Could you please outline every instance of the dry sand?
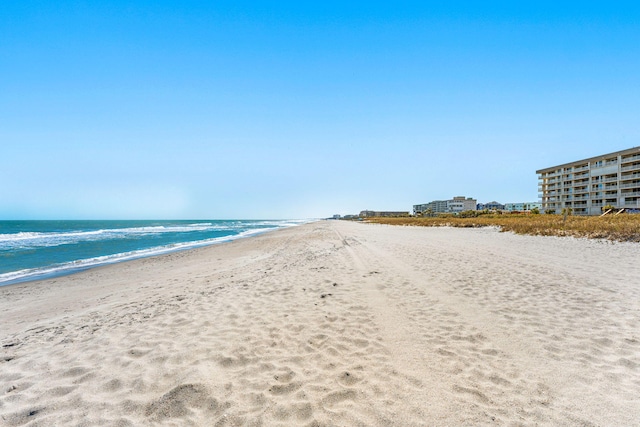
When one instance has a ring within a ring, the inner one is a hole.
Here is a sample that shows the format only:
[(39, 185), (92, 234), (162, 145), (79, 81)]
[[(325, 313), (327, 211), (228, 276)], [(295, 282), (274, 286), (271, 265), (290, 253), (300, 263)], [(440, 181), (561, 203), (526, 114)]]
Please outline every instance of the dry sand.
[(640, 426), (640, 246), (567, 238), (518, 236), (489, 229), (464, 229), (395, 227), (336, 221), (323, 221), (221, 245), (110, 266), (62, 278), (0, 288), (0, 424), (7, 426), (97, 425), (118, 426), (159, 425), (186, 426), (404, 426), (519, 425)]

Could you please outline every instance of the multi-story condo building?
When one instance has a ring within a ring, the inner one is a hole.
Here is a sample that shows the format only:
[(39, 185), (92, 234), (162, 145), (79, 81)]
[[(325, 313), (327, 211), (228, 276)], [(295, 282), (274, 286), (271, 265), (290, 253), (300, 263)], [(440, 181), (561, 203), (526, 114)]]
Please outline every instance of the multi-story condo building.
[(476, 210), (477, 206), (477, 200), (472, 198), (466, 198), (463, 196), (459, 196), (449, 200), (437, 200), (425, 204), (413, 205), (413, 214), (416, 215), (429, 211), (434, 214), (441, 213), (457, 213), (472, 210)]
[(596, 215), (602, 213), (602, 207), (610, 205), (617, 209), (640, 209), (640, 146), (629, 149), (561, 165), (538, 170), (539, 190), (543, 211), (554, 211), (559, 214), (565, 208), (570, 208), (576, 215)]

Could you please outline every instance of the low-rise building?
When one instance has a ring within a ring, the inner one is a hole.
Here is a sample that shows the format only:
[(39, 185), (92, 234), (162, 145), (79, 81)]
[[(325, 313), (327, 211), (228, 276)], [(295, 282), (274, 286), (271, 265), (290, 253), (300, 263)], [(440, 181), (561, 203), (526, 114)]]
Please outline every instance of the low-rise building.
[(409, 211), (377, 211), (365, 210), (360, 212), (359, 216), (364, 218), (367, 217), (404, 217), (409, 216)]
[(477, 210), (503, 210), (505, 209), (505, 205), (495, 201), (491, 201), (493, 202), (483, 203), (479, 203), (477, 206)]
[(530, 211), (536, 208), (541, 211), (542, 207), (542, 202), (523, 202), (521, 203), (507, 203), (503, 206), (505, 211), (514, 212), (525, 212)]

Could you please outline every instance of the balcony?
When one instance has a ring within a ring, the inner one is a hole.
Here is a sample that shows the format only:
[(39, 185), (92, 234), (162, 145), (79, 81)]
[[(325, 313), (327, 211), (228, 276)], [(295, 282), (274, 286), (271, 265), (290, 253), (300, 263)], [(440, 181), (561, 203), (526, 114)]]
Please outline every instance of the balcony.
[(633, 173), (635, 174), (622, 175), (620, 178), (621, 181), (626, 180), (635, 179), (639, 179), (640, 181), (640, 173)]
[(640, 197), (640, 191), (634, 191), (636, 192), (622, 193), (619, 195), (622, 197)]
[(575, 167), (573, 168), (573, 172), (577, 172), (589, 170), (589, 165), (583, 165), (585, 166)]
[(622, 172), (629, 171), (640, 171), (640, 164), (634, 164), (632, 165), (620, 167), (622, 168), (620, 169)]
[(628, 183), (622, 184), (621, 183), (620, 188), (640, 188), (640, 182), (632, 182), (634, 183)]
[(636, 154), (638, 155), (629, 156), (631, 157), (622, 158), (621, 163), (627, 163), (635, 161), (640, 161), (640, 154)]

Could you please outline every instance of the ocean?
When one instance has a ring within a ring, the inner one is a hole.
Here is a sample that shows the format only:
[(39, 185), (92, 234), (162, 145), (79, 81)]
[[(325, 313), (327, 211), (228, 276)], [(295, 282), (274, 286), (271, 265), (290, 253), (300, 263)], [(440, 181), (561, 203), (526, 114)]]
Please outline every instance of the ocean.
[(0, 286), (10, 284), (64, 275), (102, 265), (219, 243), (233, 240), (272, 230), (299, 225), (309, 221), (303, 220), (187, 220), (163, 221), (145, 220), (109, 221), (66, 221), (0, 221)]

